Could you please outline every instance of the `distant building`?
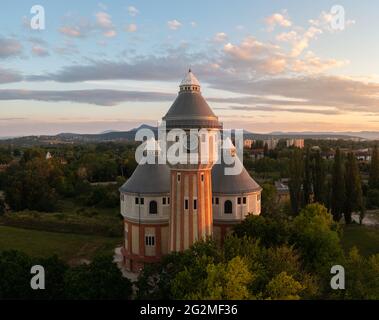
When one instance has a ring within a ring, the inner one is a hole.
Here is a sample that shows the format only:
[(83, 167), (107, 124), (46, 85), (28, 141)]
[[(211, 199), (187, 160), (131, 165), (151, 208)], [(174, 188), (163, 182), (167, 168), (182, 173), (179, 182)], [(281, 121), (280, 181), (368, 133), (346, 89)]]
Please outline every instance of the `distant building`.
[(252, 149), (250, 153), (250, 155), (251, 159), (255, 161), (260, 159), (264, 158), (264, 149)]
[(283, 181), (276, 181), (275, 184), (275, 186), (277, 194), (277, 199), (278, 203), (282, 203), (290, 200), (290, 196), (289, 189), (288, 185), (284, 184)]
[(275, 139), (271, 138), (273, 139), (268, 139), (263, 141), (263, 145), (267, 145), (268, 149), (268, 150), (272, 150), (276, 149), (277, 145), (278, 145), (279, 141), (278, 139)]
[(251, 149), (252, 145), (253, 147), (254, 141), (255, 140), (250, 139), (245, 139), (244, 142), (244, 148)]
[(354, 151), (355, 156), (358, 161), (365, 162), (370, 162), (371, 160), (371, 153), (369, 149), (368, 148), (366, 149), (362, 149)]
[(304, 148), (304, 139), (290, 139), (286, 140), (286, 146), (289, 147), (296, 147), (301, 149)]

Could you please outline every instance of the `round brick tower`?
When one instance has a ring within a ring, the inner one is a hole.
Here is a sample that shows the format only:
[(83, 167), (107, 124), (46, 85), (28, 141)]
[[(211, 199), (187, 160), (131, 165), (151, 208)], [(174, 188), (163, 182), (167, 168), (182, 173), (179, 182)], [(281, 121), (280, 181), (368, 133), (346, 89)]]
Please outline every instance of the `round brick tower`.
[[(212, 199), (212, 180), (211, 170), (217, 158), (217, 146), (219, 139), (220, 130), (222, 126), (202, 95), (200, 89), (200, 84), (190, 69), (181, 83), (178, 96), (169, 110), (163, 118), (166, 124), (167, 136), (167, 150), (175, 144), (180, 145), (182, 153), (179, 153), (180, 162), (173, 163), (168, 154), (168, 162), (170, 169), (170, 190), (171, 206), (169, 222), (169, 251), (181, 251), (186, 249), (198, 240), (212, 236), (213, 228)], [(176, 132), (175, 139), (169, 139), (170, 133)]]

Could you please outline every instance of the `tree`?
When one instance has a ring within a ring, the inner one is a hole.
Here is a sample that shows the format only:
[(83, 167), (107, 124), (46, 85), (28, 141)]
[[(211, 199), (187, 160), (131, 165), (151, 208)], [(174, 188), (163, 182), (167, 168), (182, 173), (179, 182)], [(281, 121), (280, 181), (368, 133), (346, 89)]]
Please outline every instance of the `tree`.
[(274, 246), (283, 244), (287, 242), (289, 238), (290, 234), (290, 229), (287, 220), (283, 217), (279, 216), (275, 217), (268, 217), (260, 216), (250, 215), (239, 224), (236, 225), (233, 230), (235, 235), (241, 237), (245, 236), (256, 239), (259, 239), (262, 245), (266, 247)]
[(261, 200), (262, 214), (266, 216), (269, 215), (273, 215), (277, 214), (278, 210), (277, 199), (277, 191), (274, 185), (269, 183), (266, 183), (262, 184), (262, 198)]
[(379, 189), (379, 153), (378, 148), (376, 145), (373, 149), (371, 159), (371, 163), (369, 177), (369, 185), (370, 189)]
[(30, 271), (32, 264), (32, 260), (25, 254), (15, 251), (5, 251), (0, 253), (0, 300), (5, 299), (31, 299), (33, 291), (30, 286)]
[(304, 164), (304, 169), (303, 190), (303, 196), (304, 206), (305, 206), (311, 203), (312, 185), (312, 174), (311, 159), (310, 148), (308, 147), (306, 151), (305, 159)]
[(290, 160), (289, 165), (289, 186), (291, 205), (293, 214), (296, 215), (299, 213), (301, 207), (302, 199), (301, 197), (302, 193), (302, 186), (304, 169), (303, 160), (303, 155), (300, 149), (297, 148), (292, 151)]
[(269, 299), (280, 300), (299, 300), (301, 291), (304, 289), (302, 285), (291, 276), (287, 275), (287, 272), (283, 272), (273, 278), (269, 283), (266, 288), (265, 296)]
[(345, 177), (346, 187), (345, 208), (344, 212), (345, 222), (348, 224), (352, 222), (352, 212), (359, 210), (360, 212), (364, 212), (363, 203), (363, 198), (361, 180), (358, 166), (355, 157), (353, 153), (349, 153), (346, 164)]
[(341, 218), (344, 210), (345, 204), (345, 185), (344, 172), (343, 159), (339, 148), (337, 148), (334, 161), (332, 179), (332, 187), (331, 204), (331, 208), (334, 220), (338, 222)]
[(8, 168), (6, 178), (6, 185), (4, 189), (6, 201), (13, 210), (17, 211), (25, 209), (35, 210), (47, 212), (55, 210), (57, 202), (57, 195), (55, 187), (58, 185), (59, 177), (63, 174), (53, 161), (49, 161), (39, 156), (34, 156), (30, 155), (24, 158), (29, 159), (27, 160), (21, 161), (20, 164), (13, 165)]
[(233, 300), (237, 300), (248, 299), (250, 296), (248, 286), (253, 279), (253, 277), (244, 261), (241, 257), (237, 256), (226, 263), (221, 263), (215, 264), (211, 263), (206, 266), (206, 276), (203, 278), (197, 279), (196, 285), (191, 287), (195, 290), (187, 293), (184, 297), (182, 296), (183, 288), (188, 287), (190, 283), (189, 281), (196, 281), (196, 276), (191, 269), (187, 269), (177, 274), (172, 284), (174, 295), (180, 298), (190, 299)]
[(350, 251), (346, 260), (346, 289), (343, 293), (344, 298), (351, 299), (379, 299), (379, 254), (373, 255), (367, 258), (361, 255), (356, 247), (353, 247)]
[(290, 242), (301, 254), (304, 267), (309, 271), (321, 273), (323, 275), (330, 271), (330, 267), (342, 259), (343, 253), (340, 243), (340, 238), (338, 226), (333, 220), (331, 216), (325, 207), (319, 204), (310, 204), (300, 212), (300, 213), (294, 220), (292, 234)]
[(100, 256), (102, 257), (97, 257), (88, 265), (81, 265), (77, 267), (70, 268), (65, 274), (64, 278), (65, 292), (66, 298), (78, 300), (121, 299), (129, 299), (132, 294), (132, 285), (129, 279), (123, 277), (120, 270), (118, 268), (112, 261), (112, 256)]
[(326, 200), (325, 197), (325, 187), (326, 177), (325, 166), (324, 161), (321, 155), (320, 151), (317, 151), (314, 157), (314, 164), (312, 172), (313, 184), (314, 198), (315, 202), (319, 203), (324, 204)]

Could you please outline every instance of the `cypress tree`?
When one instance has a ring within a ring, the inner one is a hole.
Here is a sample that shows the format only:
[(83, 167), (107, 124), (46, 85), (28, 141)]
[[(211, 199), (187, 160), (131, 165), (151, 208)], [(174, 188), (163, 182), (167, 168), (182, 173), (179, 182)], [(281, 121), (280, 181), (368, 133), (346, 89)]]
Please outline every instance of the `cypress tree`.
[(304, 168), (303, 161), (303, 154), (301, 149), (296, 148), (292, 151), (289, 163), (289, 186), (291, 206), (293, 214), (297, 215), (300, 211), (302, 200), (302, 194), (301, 190), (303, 179), (303, 172)]
[(369, 188), (372, 189), (379, 189), (379, 152), (377, 147), (376, 145), (373, 149), (371, 159), (371, 163), (369, 177)]
[(353, 153), (349, 153), (346, 164), (345, 177), (346, 189), (345, 208), (344, 213), (345, 221), (348, 225), (352, 220), (352, 213), (358, 210), (362, 212), (363, 208), (363, 198), (361, 180), (358, 166), (355, 157)]
[(325, 197), (326, 179), (325, 164), (320, 152), (318, 150), (314, 157), (313, 173), (312, 174), (313, 178), (313, 182), (314, 200), (319, 203), (324, 204), (326, 201)]
[(304, 206), (305, 206), (311, 203), (312, 183), (312, 175), (311, 160), (311, 156), (309, 146), (306, 151), (305, 159), (304, 164), (304, 171), (303, 190)]
[(331, 206), (331, 210), (335, 221), (339, 221), (341, 218), (344, 210), (345, 204), (345, 189), (344, 170), (343, 161), (341, 153), (339, 148), (337, 148), (334, 161), (332, 179), (332, 185)]

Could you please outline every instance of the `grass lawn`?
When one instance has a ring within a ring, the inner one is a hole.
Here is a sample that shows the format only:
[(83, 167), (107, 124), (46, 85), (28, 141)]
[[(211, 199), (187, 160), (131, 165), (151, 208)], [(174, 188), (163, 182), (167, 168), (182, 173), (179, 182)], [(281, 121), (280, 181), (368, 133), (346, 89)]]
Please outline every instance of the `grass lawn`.
[(353, 224), (344, 227), (344, 230), (342, 238), (342, 244), (345, 250), (347, 251), (354, 246), (358, 248), (361, 254), (365, 255), (369, 255), (379, 253), (379, 228), (375, 227), (362, 226), (357, 224)]
[(40, 257), (47, 257), (55, 254), (69, 264), (77, 264), (84, 260), (91, 260), (96, 254), (112, 254), (115, 247), (122, 243), (122, 238), (113, 238), (91, 235), (82, 235), (66, 233), (59, 233), (24, 229), (5, 226), (0, 226), (0, 250), (8, 250), (12, 249), (21, 251), (31, 256)]

